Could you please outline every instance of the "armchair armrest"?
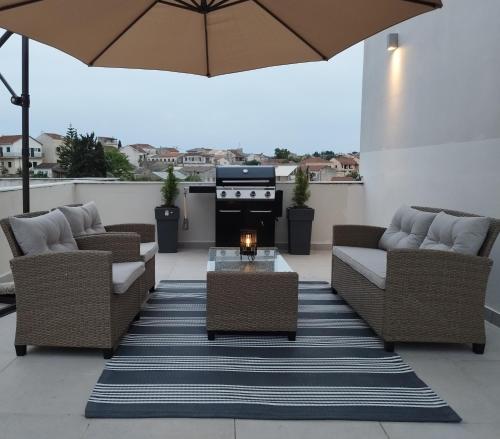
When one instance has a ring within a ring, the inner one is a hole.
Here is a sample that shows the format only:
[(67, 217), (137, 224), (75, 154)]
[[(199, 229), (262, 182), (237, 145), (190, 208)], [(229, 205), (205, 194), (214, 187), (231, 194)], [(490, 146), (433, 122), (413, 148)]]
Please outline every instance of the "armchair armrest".
[[(109, 303), (112, 291), (112, 256), (111, 252), (93, 251), (73, 251), (75, 252), (51, 253), (33, 256), (25, 256), (14, 258), (10, 262), (16, 288), (16, 299), (18, 308), (49, 313), (54, 313), (64, 307), (90, 306), (90, 304), (103, 303)], [(51, 312), (51, 306), (55, 307)]]
[(104, 233), (102, 234), (88, 235), (74, 238), (75, 239), (80, 250), (95, 250), (112, 252), (112, 256), (113, 262), (131, 262), (140, 261), (140, 236), (136, 233)]
[(378, 248), (379, 241), (386, 229), (381, 227), (358, 225), (335, 225), (333, 228), (333, 246), (346, 246), (370, 248)]
[(105, 226), (106, 232), (133, 232), (139, 234), (141, 238), (141, 243), (148, 242), (153, 242), (156, 240), (155, 225), (153, 224), (147, 224), (132, 223), (128, 224), (118, 224)]

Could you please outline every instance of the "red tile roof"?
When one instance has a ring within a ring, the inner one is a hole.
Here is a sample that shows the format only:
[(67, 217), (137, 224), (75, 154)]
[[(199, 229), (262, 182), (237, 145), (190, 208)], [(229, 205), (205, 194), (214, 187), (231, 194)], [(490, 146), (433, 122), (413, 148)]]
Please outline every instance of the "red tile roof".
[(348, 165), (357, 166), (358, 164), (358, 163), (354, 158), (346, 156), (338, 156), (334, 158), (339, 161), (342, 165)]
[(10, 145), (16, 142), (21, 139), (22, 139), (22, 135), (3, 135), (5, 136), (0, 136), (0, 144), (3, 145)]

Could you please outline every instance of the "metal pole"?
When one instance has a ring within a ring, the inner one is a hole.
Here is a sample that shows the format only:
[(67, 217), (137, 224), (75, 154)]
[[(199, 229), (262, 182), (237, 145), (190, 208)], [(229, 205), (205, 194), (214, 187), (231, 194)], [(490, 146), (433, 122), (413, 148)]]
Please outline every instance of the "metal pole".
[(22, 101), (22, 182), (23, 212), (27, 214), (30, 210), (30, 200), (29, 177), (29, 173), (30, 169), (29, 164), (30, 155), (29, 144), (29, 110), (30, 106), (29, 83), (29, 39), (23, 35), (22, 40), (22, 93), (21, 97)]

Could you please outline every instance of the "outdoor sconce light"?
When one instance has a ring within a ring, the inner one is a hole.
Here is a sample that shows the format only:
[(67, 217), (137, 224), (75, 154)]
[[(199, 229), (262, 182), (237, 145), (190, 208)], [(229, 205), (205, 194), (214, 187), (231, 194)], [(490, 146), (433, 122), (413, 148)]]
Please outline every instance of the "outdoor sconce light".
[(391, 33), (388, 35), (387, 42), (387, 50), (390, 51), (395, 51), (399, 46), (399, 37), (398, 33)]
[(254, 230), (241, 230), (240, 235), (240, 258), (243, 256), (247, 256), (250, 260), (254, 260), (257, 253), (257, 232)]

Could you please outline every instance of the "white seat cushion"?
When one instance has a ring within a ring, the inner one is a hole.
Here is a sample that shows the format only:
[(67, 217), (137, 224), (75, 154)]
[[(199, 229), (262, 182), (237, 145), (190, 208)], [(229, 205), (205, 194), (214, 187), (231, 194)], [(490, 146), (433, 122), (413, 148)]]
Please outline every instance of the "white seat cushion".
[(124, 294), (130, 287), (145, 271), (145, 266), (144, 262), (139, 261), (137, 262), (113, 263), (112, 266), (112, 270), (113, 292), (116, 294)]
[(387, 256), (387, 252), (383, 250), (367, 248), (342, 246), (335, 246), (333, 249), (333, 255), (340, 259), (379, 288), (385, 290), (386, 284)]
[(58, 208), (66, 217), (71, 227), (72, 232), (74, 237), (101, 233), (105, 233), (106, 231), (102, 223), (97, 207), (94, 202), (90, 202), (79, 207), (72, 207), (66, 206)]
[(46, 253), (78, 251), (78, 246), (72, 234), (69, 223), (63, 214), (59, 211), (53, 211), (46, 214), (29, 218), (22, 218), (10, 217), (10, 224), (14, 235), (25, 256), (30, 256), (37, 255)]
[(420, 211), (406, 206), (401, 206), (396, 212), (392, 220), (390, 225), (385, 232), (379, 242), (379, 248), (387, 251), (395, 249), (418, 249), (424, 240), (433, 221), (437, 214)]
[(141, 258), (144, 262), (148, 262), (149, 261), (155, 256), (158, 251), (158, 246), (156, 242), (149, 242), (145, 243), (141, 243), (140, 246), (140, 254)]
[(420, 247), (422, 249), (447, 251), (460, 253), (468, 255), (477, 255), (484, 242), (490, 226), (490, 219), (486, 217), (457, 217), (441, 212), (435, 219), (431, 225), (426, 238)]

